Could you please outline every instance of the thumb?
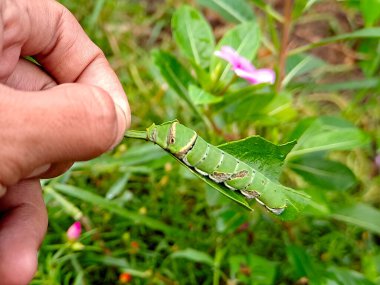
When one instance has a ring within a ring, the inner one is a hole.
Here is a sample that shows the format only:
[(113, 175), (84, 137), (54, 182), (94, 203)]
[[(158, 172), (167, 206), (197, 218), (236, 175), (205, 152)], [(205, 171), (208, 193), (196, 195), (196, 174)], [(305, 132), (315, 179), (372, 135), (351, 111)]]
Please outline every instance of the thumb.
[(34, 169), (43, 165), (62, 162), (85, 160), (93, 158), (110, 149), (120, 141), (129, 123), (126, 118), (130, 115), (125, 113), (119, 106), (115, 105), (110, 95), (102, 89), (94, 86), (79, 84), (63, 84), (48, 90), (30, 93), (18, 91), (0, 84), (0, 139), (2, 146), (0, 150), (0, 184), (11, 185), (28, 175)]

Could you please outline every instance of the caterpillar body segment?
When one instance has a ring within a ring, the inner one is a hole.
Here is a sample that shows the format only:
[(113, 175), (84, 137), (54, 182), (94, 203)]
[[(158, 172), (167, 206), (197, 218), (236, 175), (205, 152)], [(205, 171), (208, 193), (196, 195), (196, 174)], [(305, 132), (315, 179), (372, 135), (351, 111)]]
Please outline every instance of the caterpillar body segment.
[(250, 199), (254, 199), (272, 213), (279, 215), (285, 210), (287, 203), (287, 199), (283, 192), (287, 188), (272, 181), (246, 163), (236, 158), (230, 154), (208, 143), (203, 139), (193, 130), (181, 124), (177, 120), (159, 125), (153, 125), (147, 129), (147, 139), (157, 144), (161, 147), (174, 155), (190, 167), (200, 174), (234, 191), (238, 191), (246, 197)]

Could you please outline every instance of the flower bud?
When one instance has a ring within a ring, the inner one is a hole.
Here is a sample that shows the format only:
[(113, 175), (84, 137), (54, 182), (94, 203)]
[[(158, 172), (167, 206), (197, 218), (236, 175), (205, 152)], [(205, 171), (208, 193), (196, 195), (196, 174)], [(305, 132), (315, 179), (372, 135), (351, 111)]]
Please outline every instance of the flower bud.
[(82, 224), (78, 221), (71, 225), (67, 231), (67, 236), (68, 240), (73, 241), (77, 240), (80, 236), (82, 231), (81, 225)]

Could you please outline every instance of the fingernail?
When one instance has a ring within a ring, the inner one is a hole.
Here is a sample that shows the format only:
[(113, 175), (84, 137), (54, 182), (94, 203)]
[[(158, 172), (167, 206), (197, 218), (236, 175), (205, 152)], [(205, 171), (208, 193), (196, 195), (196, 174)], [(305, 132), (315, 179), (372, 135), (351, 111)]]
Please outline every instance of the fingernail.
[(4, 196), (6, 192), (6, 187), (1, 184), (0, 185), (0, 197)]
[(116, 140), (112, 146), (111, 145), (110, 150), (114, 149), (121, 141), (125, 132), (127, 125), (127, 121), (126, 114), (121, 107), (117, 104), (115, 104), (116, 111), (117, 115), (118, 131)]
[(49, 169), (51, 166), (51, 164), (47, 164), (40, 166), (33, 170), (27, 177), (28, 178), (30, 178), (38, 176), (44, 173), (49, 170)]

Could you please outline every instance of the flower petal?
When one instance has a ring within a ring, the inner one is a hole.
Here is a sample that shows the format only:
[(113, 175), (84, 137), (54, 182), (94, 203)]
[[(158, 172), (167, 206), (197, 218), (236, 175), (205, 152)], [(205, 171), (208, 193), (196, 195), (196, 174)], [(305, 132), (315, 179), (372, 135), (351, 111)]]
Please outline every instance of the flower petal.
[(219, 57), (225, 60), (231, 64), (233, 70), (237, 69), (241, 69), (247, 71), (247, 72), (251, 72), (255, 70), (255, 68), (250, 61), (249, 61), (245, 58), (239, 55), (238, 52), (231, 47), (229, 46), (223, 46), (220, 51), (216, 51), (214, 54)]
[(81, 225), (82, 224), (78, 221), (71, 225), (67, 231), (67, 238), (71, 241), (77, 240), (80, 236), (82, 231)]
[(242, 69), (235, 69), (235, 71), (236, 75), (248, 81), (253, 84), (268, 83), (273, 84), (275, 81), (275, 74), (273, 70), (271, 69), (258, 69), (251, 72), (248, 72)]

